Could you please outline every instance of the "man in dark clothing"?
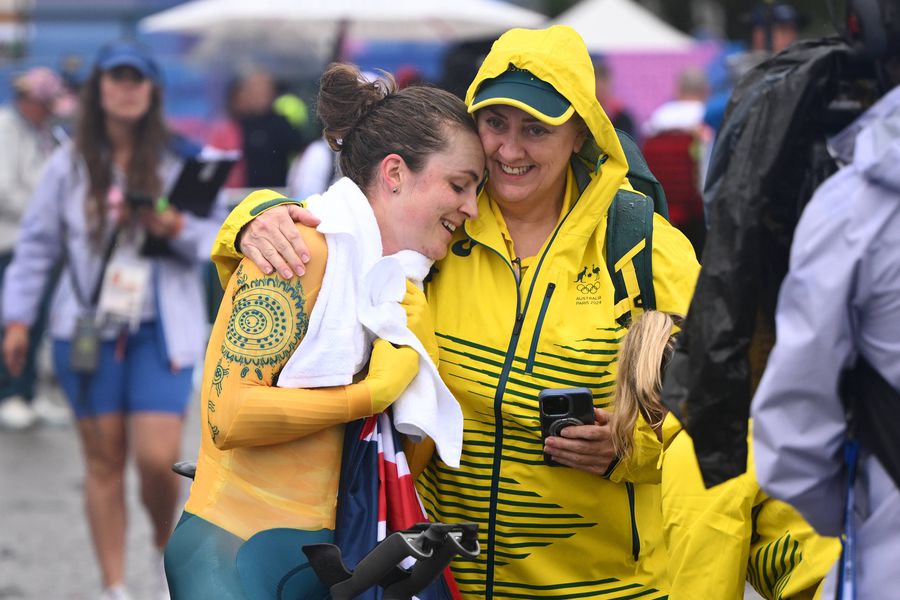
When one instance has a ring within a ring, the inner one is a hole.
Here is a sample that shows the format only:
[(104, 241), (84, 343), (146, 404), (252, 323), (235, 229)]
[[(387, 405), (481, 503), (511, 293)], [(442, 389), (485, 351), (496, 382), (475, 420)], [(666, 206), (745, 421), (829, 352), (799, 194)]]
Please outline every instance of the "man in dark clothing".
[(243, 116), (239, 120), (243, 138), (243, 154), (247, 168), (246, 186), (254, 188), (275, 187), (285, 187), (289, 164), (294, 155), (300, 152), (304, 146), (302, 135), (283, 117), (270, 109), (267, 113)]
[(240, 84), (237, 120), (241, 128), (243, 157), (246, 165), (246, 186), (254, 188), (269, 187), (285, 187), (289, 164), (294, 155), (300, 152), (304, 146), (303, 136), (285, 117), (275, 112), (273, 105), (276, 95), (276, 85), (271, 75), (263, 71), (256, 71), (244, 77)]
[[(774, 315), (779, 288), (788, 268), (789, 252), (795, 227), (814, 190), (838, 167), (829, 149), (828, 138), (843, 129), (888, 90), (882, 64), (865, 49), (851, 29), (844, 38), (833, 37), (797, 42), (751, 70), (739, 83), (731, 99), (725, 123), (718, 134), (704, 189), (709, 227), (704, 250), (703, 267), (664, 385), (664, 403), (678, 416), (694, 441), (698, 462), (707, 487), (723, 482), (746, 471), (749, 404), (774, 342)], [(848, 26), (856, 21), (848, 11)]]

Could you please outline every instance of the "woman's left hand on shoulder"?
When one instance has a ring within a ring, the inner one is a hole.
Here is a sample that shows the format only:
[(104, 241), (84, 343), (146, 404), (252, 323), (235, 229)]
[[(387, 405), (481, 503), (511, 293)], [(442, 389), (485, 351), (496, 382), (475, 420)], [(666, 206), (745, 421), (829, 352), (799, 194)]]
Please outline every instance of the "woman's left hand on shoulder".
[(596, 422), (590, 425), (570, 426), (561, 430), (561, 436), (551, 436), (546, 439), (544, 450), (547, 454), (551, 455), (555, 461), (563, 465), (597, 475), (603, 476), (607, 471), (615, 455), (609, 423), (609, 415), (605, 410), (594, 408)]

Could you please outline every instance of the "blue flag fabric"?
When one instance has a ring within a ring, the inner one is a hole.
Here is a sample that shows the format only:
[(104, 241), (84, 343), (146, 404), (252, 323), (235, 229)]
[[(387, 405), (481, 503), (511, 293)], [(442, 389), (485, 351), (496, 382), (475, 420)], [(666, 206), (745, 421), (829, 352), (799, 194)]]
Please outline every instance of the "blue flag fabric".
[[(417, 496), (402, 450), (400, 435), (393, 426), (388, 415), (384, 414), (348, 423), (345, 430), (336, 519), (335, 544), (340, 548), (345, 565), (352, 571), (363, 557), (389, 534), (427, 520)], [(447, 583), (448, 572), (428, 588), (414, 597), (420, 600), (455, 600), (458, 596), (450, 591), (452, 586)], [(377, 586), (357, 597), (362, 600), (382, 600), (383, 589)], [(415, 497), (414, 503), (408, 500)]]

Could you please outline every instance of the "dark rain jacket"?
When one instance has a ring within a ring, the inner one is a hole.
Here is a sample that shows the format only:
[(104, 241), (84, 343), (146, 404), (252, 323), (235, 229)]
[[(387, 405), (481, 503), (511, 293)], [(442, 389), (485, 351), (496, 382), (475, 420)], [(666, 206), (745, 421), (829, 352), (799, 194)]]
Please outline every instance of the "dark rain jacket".
[(747, 428), (751, 396), (774, 339), (774, 311), (779, 287), (787, 271), (789, 250), (799, 216), (814, 191), (837, 168), (826, 147), (826, 138), (840, 130), (876, 99), (877, 93), (856, 82), (871, 77), (871, 64), (860, 60), (843, 40), (829, 38), (798, 43), (748, 72), (733, 94), (711, 161), (705, 191), (710, 209), (708, 235), (702, 259), (703, 266), (678, 347), (667, 371), (663, 402), (676, 413), (692, 438), (707, 487), (744, 473), (747, 462)]

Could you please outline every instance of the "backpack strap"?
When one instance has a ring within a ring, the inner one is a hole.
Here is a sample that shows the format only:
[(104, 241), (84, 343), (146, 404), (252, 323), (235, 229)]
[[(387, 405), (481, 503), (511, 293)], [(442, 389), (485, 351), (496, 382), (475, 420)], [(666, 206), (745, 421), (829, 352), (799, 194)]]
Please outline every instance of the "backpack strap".
[[(607, 268), (613, 282), (615, 291), (615, 304), (614, 313), (619, 324), (624, 326), (634, 317), (646, 310), (655, 309), (656, 305), (652, 266), (652, 236), (654, 211), (667, 218), (667, 206), (662, 186), (650, 171), (636, 143), (626, 133), (616, 130), (629, 164), (628, 178), (632, 185), (639, 193), (622, 189), (618, 190), (607, 212), (606, 251)], [(591, 165), (596, 170), (605, 160), (594, 143), (570, 160), (579, 194), (583, 193), (591, 181)]]
[(652, 266), (652, 242), (654, 203), (652, 199), (642, 194), (620, 189), (616, 194), (607, 214), (606, 255), (607, 268), (613, 281), (615, 292), (615, 313), (617, 322), (622, 326), (645, 310), (655, 309), (656, 305)]
[(851, 368), (842, 372), (840, 387), (840, 395), (844, 405), (850, 437), (858, 440), (862, 447), (877, 457), (882, 466), (896, 485), (900, 488), (900, 438), (896, 435), (900, 428), (900, 413), (897, 409), (900, 404), (900, 392), (891, 385), (863, 356), (859, 354), (856, 364)]
[(620, 130), (616, 130), (617, 134), (628, 164), (628, 172), (627, 176), (633, 188), (652, 199), (654, 210), (668, 220), (669, 219), (666, 196), (661, 184), (651, 171), (642, 152), (635, 141), (626, 133)]

